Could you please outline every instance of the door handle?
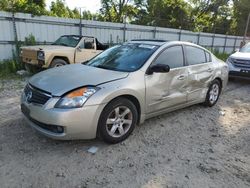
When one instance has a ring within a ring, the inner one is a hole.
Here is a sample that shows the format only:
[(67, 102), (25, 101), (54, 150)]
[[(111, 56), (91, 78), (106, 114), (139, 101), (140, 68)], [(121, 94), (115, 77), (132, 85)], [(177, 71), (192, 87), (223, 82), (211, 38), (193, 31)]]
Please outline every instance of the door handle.
[(181, 75), (176, 79), (180, 80), (184, 80), (185, 76), (183, 75)]
[(212, 72), (213, 70), (214, 69), (210, 68), (206, 71), (208, 72)]

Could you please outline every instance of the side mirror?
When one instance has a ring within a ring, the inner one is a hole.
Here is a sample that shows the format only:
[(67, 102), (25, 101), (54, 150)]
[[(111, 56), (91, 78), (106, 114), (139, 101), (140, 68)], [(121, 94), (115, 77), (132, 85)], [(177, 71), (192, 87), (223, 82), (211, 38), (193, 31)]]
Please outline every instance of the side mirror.
[(240, 49), (235, 49), (234, 52), (239, 52)]
[(82, 51), (80, 46), (79, 46), (75, 49), (80, 52)]
[(147, 75), (148, 73), (149, 75), (155, 73), (166, 73), (170, 71), (170, 67), (168, 65), (162, 64), (158, 64), (156, 65), (150, 66), (147, 71)]

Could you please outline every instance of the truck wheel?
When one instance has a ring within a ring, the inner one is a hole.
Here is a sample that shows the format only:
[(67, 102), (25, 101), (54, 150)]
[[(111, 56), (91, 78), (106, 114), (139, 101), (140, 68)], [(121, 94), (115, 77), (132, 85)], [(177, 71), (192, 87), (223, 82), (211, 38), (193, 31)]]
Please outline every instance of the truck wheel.
[(54, 59), (51, 64), (50, 67), (52, 68), (61, 66), (66, 65), (67, 65), (67, 62), (65, 60), (61, 59)]
[(30, 65), (26, 63), (25, 62), (25, 66), (24, 64), (26, 70), (31, 73), (31, 65)]
[(33, 65), (26, 63), (25, 63), (24, 67), (25, 65), (25, 70), (26, 70), (30, 73), (35, 73), (39, 72), (39, 69)]

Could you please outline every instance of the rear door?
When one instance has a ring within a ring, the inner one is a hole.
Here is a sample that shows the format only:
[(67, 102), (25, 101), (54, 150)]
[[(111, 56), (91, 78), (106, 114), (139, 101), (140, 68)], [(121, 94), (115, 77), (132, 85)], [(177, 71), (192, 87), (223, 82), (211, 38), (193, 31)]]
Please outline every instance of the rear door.
[(102, 51), (96, 50), (96, 47), (95, 38), (89, 37), (83, 37), (85, 38), (81, 41), (76, 49), (75, 56), (75, 63), (81, 63), (85, 61), (89, 60), (94, 57)]
[(159, 111), (185, 103), (187, 99), (187, 92), (186, 92), (188, 72), (185, 66), (184, 62), (184, 58), (183, 49), (182, 45), (178, 45), (169, 47), (162, 51), (152, 64), (151, 66), (157, 64), (166, 64), (170, 66), (170, 72), (166, 73), (154, 73), (151, 75), (145, 75), (146, 93), (147, 113), (153, 113)]
[(203, 99), (206, 95), (207, 89), (210, 82), (212, 81), (214, 68), (213, 65), (211, 58), (211, 54), (205, 50), (201, 48), (194, 46), (185, 45), (185, 51), (186, 61), (188, 65), (188, 86), (187, 90), (188, 94), (188, 102), (190, 102)]

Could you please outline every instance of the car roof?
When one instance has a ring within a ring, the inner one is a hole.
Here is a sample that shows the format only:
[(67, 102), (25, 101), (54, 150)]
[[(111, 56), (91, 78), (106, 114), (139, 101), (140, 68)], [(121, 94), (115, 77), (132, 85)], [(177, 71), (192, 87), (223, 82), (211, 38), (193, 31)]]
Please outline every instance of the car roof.
[(90, 36), (86, 36), (74, 35), (61, 35), (64, 36), (70, 36), (83, 38), (84, 37), (94, 38), (96, 37)]
[(128, 42), (132, 43), (136, 43), (147, 44), (160, 46), (167, 43), (168, 41), (167, 40), (163, 40), (151, 39), (134, 39)]
[(196, 44), (190, 42), (180, 41), (170, 41), (166, 40), (152, 39), (135, 39), (130, 41), (132, 43), (140, 43), (154, 45), (160, 46), (167, 45), (184, 45), (182, 44), (192, 46), (204, 49), (204, 50), (209, 51), (203, 47)]

